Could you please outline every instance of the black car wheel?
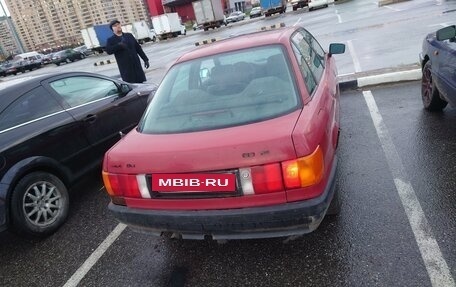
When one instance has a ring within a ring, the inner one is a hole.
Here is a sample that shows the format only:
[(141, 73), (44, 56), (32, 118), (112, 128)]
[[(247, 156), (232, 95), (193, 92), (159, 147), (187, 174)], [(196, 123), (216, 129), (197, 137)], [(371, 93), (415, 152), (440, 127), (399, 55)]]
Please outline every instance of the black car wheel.
[(14, 189), (11, 200), (11, 212), (12, 216), (13, 230), (20, 234), (36, 237), (44, 237), (56, 231), (65, 221), (68, 215), (69, 203), (69, 198), (67, 189), (60, 179), (50, 173), (42, 172), (34, 172), (27, 175), (20, 180)]
[(426, 110), (433, 111), (440, 111), (447, 106), (448, 103), (440, 97), (440, 94), (433, 80), (432, 75), (432, 70), (431, 63), (429, 60), (425, 65), (422, 72), (422, 81), (421, 92), (423, 105)]

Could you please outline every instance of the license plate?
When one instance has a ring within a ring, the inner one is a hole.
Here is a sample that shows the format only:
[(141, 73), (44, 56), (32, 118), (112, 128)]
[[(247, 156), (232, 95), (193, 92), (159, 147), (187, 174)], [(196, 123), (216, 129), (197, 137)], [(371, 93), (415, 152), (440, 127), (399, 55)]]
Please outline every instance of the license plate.
[(236, 192), (236, 178), (235, 174), (227, 173), (199, 173), (197, 174), (152, 174), (151, 178), (152, 190), (155, 192), (171, 193), (178, 192), (203, 193), (216, 192)]

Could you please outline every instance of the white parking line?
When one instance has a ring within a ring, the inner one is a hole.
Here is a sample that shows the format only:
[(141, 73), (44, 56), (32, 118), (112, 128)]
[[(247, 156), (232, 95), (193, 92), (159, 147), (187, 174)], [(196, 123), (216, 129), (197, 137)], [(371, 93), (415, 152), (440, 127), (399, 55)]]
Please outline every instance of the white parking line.
[(382, 6), (386, 8), (394, 11), (397, 12), (403, 11), (404, 10), (394, 8), (389, 6)]
[(362, 71), (359, 60), (358, 59), (353, 45), (352, 40), (348, 40), (347, 43), (350, 53), (351, 56), (354, 64), (355, 72), (360, 72)]
[(364, 91), (363, 95), (368, 107), (377, 132), (378, 137), (385, 155), (394, 180), (395, 185), (416, 240), (420, 252), (429, 276), (433, 287), (441, 286), (450, 287), (455, 287), (455, 283), (452, 277), (446, 262), (443, 257), (437, 242), (432, 234), (431, 227), (427, 220), (412, 186), (409, 180), (398, 153), (390, 136), (387, 128), (379, 111), (371, 91)]
[(119, 223), (111, 233), (107, 237), (89, 257), (78, 269), (65, 284), (63, 287), (76, 287), (79, 283), (103, 255), (119, 236), (123, 232), (126, 227), (126, 225)]
[(340, 14), (339, 15), (338, 10), (335, 10), (335, 13), (338, 19), (338, 23), (342, 23), (342, 20)]
[(294, 25), (293, 23), (293, 27), (299, 24), (302, 18), (301, 16)]
[(437, 26), (446, 27), (451, 25), (447, 23), (440, 23), (436, 24), (428, 25), (428, 27), (433, 27)]

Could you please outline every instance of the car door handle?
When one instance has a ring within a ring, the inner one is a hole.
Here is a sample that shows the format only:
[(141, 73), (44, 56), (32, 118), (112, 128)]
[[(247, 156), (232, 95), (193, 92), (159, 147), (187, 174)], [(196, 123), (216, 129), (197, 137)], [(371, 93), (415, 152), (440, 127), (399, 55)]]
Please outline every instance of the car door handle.
[(91, 124), (95, 122), (97, 118), (97, 116), (95, 115), (87, 115), (84, 119), (84, 121), (89, 123)]

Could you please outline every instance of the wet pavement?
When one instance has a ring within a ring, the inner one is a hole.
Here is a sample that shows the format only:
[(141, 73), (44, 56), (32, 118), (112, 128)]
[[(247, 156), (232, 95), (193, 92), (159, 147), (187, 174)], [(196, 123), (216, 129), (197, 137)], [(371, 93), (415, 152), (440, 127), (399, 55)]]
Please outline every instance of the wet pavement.
[[(343, 91), (341, 98), (341, 135), (339, 151), (338, 186), (342, 203), (341, 214), (326, 218), (315, 232), (298, 238), (236, 241), (229, 241), (223, 244), (213, 241), (178, 241), (135, 233), (127, 228), (83, 276), (79, 286), (432, 286), (430, 277), (396, 187), (395, 179), (365, 100), (362, 91)], [(311, 12), (301, 10), (266, 20), (262, 19), (208, 33), (195, 32), (186, 37), (144, 46), (151, 59), (151, 67), (146, 76), (152, 81), (159, 82), (167, 68), (177, 55), (194, 48), (191, 43), (216, 35), (227, 37), (235, 32), (247, 31), (285, 20), (289, 26), (301, 22), (324, 43), (351, 40), (361, 71), (399, 66), (416, 60), (423, 36), (451, 18), (450, 8), (456, 6), (456, 1), (427, 1), (417, 0), (391, 5), (396, 11), (384, 7), (374, 12), (370, 1), (354, 1)], [(447, 108), (441, 113), (429, 113), (423, 110), (420, 97), (420, 82), (412, 82), (369, 88), (377, 105), (406, 176), (414, 191), (430, 227), (426, 231), (436, 242), (452, 277), (456, 279), (456, 178), (456, 165), (452, 161), (456, 154), (456, 109)], [(118, 225), (107, 209), (109, 199), (104, 190), (98, 173), (94, 173), (74, 188), (71, 194), (71, 208), (68, 221), (55, 235), (43, 240), (26, 240), (9, 233), (0, 233), (0, 286), (63, 286), (82, 265)], [(356, 67), (353, 55), (349, 51), (336, 59), (340, 73), (353, 73)], [(57, 70), (88, 68), (87, 63), (103, 56), (65, 65)], [(116, 65), (94, 68), (90, 65), (91, 70), (111, 75), (118, 73)], [(54, 71), (58, 68), (50, 67), (45, 71)], [(414, 4), (417, 11), (409, 11)], [(389, 16), (386, 23), (378, 23)], [(385, 39), (389, 32), (395, 34)]]
[[(78, 286), (432, 286), (419, 249), (394, 183), (392, 173), (361, 91), (345, 91), (341, 97), (341, 122), (342, 128), (339, 153), (338, 186), (342, 201), (341, 214), (326, 218), (316, 231), (303, 237), (220, 242), (212, 241), (183, 241), (160, 238), (133, 232), (127, 228), (84, 276)], [(430, 233), (435, 239), (453, 277), (456, 273), (455, 237), (456, 185), (454, 178), (456, 166), (451, 160), (456, 152), (454, 123), (456, 119), (456, 110), (448, 108), (441, 113), (433, 114), (422, 110), (419, 82), (411, 82), (397, 85), (376, 87), (370, 89), (431, 228)], [(0, 286), (63, 286), (83, 263), (118, 224), (105, 207), (109, 200), (96, 173), (75, 188), (78, 192), (72, 192), (72, 203), (69, 221), (54, 235), (41, 241), (28, 241), (7, 233), (0, 234)]]

